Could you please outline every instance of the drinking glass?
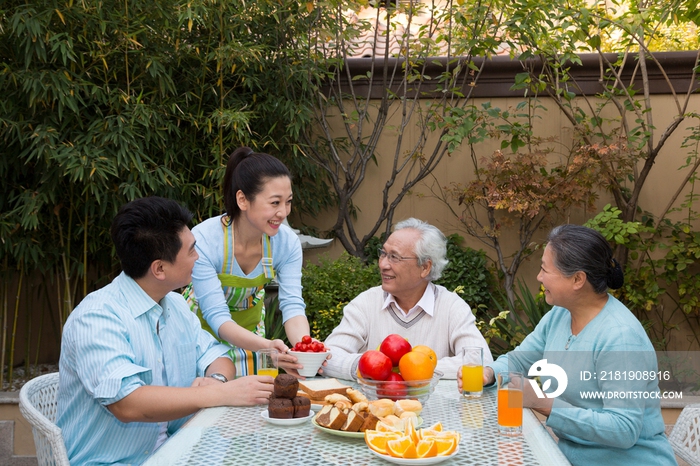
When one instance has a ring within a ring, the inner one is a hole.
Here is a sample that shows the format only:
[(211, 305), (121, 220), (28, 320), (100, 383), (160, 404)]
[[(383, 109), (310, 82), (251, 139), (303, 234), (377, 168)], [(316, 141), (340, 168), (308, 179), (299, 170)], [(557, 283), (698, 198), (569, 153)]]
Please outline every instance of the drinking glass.
[(462, 393), (465, 398), (472, 399), (481, 397), (483, 392), (483, 347), (464, 347), (462, 350)]
[(522, 372), (504, 372), (497, 374), (497, 415), (498, 429), (501, 434), (513, 436), (514, 435), (520, 435), (522, 431), (523, 403), (523, 386), (524, 378)]
[(257, 364), (257, 368), (256, 375), (266, 375), (275, 378), (278, 374), (278, 358), (279, 354), (276, 349), (264, 349), (256, 352)]

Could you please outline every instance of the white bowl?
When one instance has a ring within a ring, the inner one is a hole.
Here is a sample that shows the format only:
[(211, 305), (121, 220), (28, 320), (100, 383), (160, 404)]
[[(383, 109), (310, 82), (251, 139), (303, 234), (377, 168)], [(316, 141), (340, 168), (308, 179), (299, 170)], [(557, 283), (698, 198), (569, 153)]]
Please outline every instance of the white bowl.
[(304, 367), (298, 370), (300, 375), (306, 377), (311, 377), (315, 376), (329, 353), (329, 351), (321, 352), (299, 352), (291, 350), (287, 353), (297, 358), (297, 363), (303, 365)]

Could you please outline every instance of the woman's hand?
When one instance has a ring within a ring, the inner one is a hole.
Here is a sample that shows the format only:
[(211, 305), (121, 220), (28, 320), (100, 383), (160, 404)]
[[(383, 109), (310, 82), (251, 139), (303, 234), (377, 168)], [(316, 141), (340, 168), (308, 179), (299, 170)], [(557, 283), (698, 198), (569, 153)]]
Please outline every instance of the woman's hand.
[(282, 340), (278, 339), (273, 339), (275, 340), (269, 340), (268, 344), (267, 349), (273, 349), (277, 350), (280, 354), (286, 353), (289, 349)]
[(298, 378), (304, 378), (298, 374), (298, 370), (304, 366), (297, 364), (297, 358), (289, 354), (288, 355), (289, 348), (285, 345), (283, 341), (279, 339), (274, 340), (269, 340), (267, 348), (270, 349), (276, 349), (278, 352), (278, 367), (284, 369), (288, 373)]
[(534, 410), (546, 416), (550, 415), (554, 399), (552, 398), (539, 398), (534, 391), (528, 380), (529, 379), (523, 379), (523, 406)]

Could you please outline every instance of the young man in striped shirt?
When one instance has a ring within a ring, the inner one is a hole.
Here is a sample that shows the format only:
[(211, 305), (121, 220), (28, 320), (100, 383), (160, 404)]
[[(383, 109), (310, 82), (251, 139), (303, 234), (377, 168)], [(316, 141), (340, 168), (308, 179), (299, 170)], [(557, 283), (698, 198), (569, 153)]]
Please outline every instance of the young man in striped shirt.
[(157, 197), (134, 200), (122, 207), (112, 223), (111, 234), (123, 271), (109, 285), (88, 295), (74, 310), (65, 324), (59, 366), (60, 378), (58, 400), (57, 424), (62, 430), (71, 464), (125, 463), (140, 464), (196, 411), (204, 407), (266, 404), (273, 389), (271, 377), (250, 376), (236, 379), (234, 365), (226, 354), (229, 348), (220, 344), (204, 330), (180, 294), (172, 291), (188, 285), (197, 255), (194, 237), (188, 227), (193, 214), (174, 201)]

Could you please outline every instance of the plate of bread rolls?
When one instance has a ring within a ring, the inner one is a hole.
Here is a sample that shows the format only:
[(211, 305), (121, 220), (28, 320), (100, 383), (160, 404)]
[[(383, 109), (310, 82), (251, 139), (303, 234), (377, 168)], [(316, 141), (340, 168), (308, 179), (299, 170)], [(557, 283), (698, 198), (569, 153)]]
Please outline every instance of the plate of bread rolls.
[(325, 403), (312, 420), (313, 425), (321, 431), (334, 435), (353, 438), (364, 438), (365, 430), (375, 430), (380, 422), (384, 425), (402, 430), (406, 422), (412, 422), (416, 428), (422, 424), (421, 412), (423, 407), (418, 400), (398, 400), (382, 399), (369, 401), (363, 393), (353, 388), (347, 388), (345, 394), (336, 393), (325, 396)]

